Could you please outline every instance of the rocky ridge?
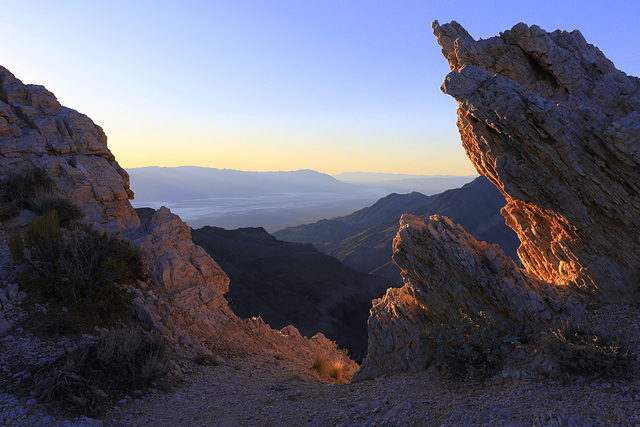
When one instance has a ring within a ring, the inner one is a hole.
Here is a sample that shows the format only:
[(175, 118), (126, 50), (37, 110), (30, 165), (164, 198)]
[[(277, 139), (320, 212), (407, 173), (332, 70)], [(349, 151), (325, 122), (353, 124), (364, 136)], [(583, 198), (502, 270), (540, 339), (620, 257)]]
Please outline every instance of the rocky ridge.
[(519, 268), (498, 249), (477, 241), (447, 219), (433, 215), (427, 223), (405, 215), (394, 243), (394, 260), (403, 270), (404, 287), (375, 302), (369, 322), (369, 354), (357, 375), (360, 379), (383, 374), (391, 363), (401, 370), (422, 368), (423, 362), (417, 355), (417, 337), (432, 324), (444, 321), (446, 314), (461, 309), (473, 314), (483, 310), (496, 315), (509, 332), (517, 334), (543, 330), (547, 323), (572, 315), (574, 324), (586, 321), (581, 311), (590, 303), (638, 302), (640, 275), (636, 266), (640, 264), (637, 231), (640, 225), (640, 144), (640, 80), (615, 69), (612, 63), (595, 47), (586, 43), (579, 31), (548, 33), (536, 26), (518, 25), (496, 37), (476, 41), (456, 22), (440, 26), (436, 20), (432, 27), (452, 70), (442, 86), (443, 92), (454, 97), (459, 103), (457, 122), (464, 148), (477, 171), (496, 185), (508, 202), (502, 211), (508, 225), (518, 234), (521, 244), (517, 252), (525, 269)]
[[(133, 196), (127, 174), (118, 164), (108, 148), (105, 133), (86, 116), (60, 105), (53, 94), (41, 86), (23, 84), (4, 68), (0, 68), (0, 170), (4, 176), (33, 167), (44, 169), (54, 180), (57, 192), (81, 207), (85, 215), (82, 221), (100, 229), (119, 233), (141, 251), (149, 274), (149, 280), (130, 292), (136, 292), (135, 309), (140, 318), (150, 329), (160, 331), (175, 345), (175, 351), (184, 356), (234, 351), (254, 354), (279, 352), (309, 369), (315, 354), (321, 352), (331, 359), (342, 360), (345, 366), (343, 380), (348, 380), (357, 366), (321, 334), (310, 339), (303, 337), (293, 326), (274, 331), (259, 318), (241, 320), (230, 310), (224, 295), (228, 290), (228, 278), (213, 259), (200, 247), (192, 243), (189, 227), (166, 208), (161, 209), (142, 224), (129, 202)], [(2, 327), (7, 333), (12, 326), (3, 322)], [(12, 221), (11, 226), (20, 226), (20, 221)], [(2, 251), (6, 254), (8, 249), (3, 245)]]

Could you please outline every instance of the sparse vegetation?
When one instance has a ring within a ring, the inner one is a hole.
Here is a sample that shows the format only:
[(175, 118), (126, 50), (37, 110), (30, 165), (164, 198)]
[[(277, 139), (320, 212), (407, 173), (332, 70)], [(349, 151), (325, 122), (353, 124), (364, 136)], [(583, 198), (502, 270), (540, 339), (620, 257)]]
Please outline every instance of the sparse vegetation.
[(344, 371), (346, 365), (343, 361), (339, 359), (336, 359), (330, 364), (329, 369), (329, 376), (335, 379), (339, 383), (342, 379)]
[(422, 337), (422, 347), (434, 356), (436, 360), (444, 363), (452, 375), (462, 378), (483, 378), (491, 376), (501, 365), (503, 358), (501, 348), (500, 331), (492, 317), (484, 312), (480, 312), (473, 317), (461, 311), (450, 316), (448, 323), (436, 324)]
[(571, 326), (567, 324), (561, 328), (552, 330), (542, 335), (541, 342), (543, 348), (560, 371), (571, 376), (616, 377), (626, 377), (632, 373), (636, 356), (632, 353), (628, 345), (618, 338), (596, 333), (577, 326)]
[(82, 345), (52, 361), (33, 368), (31, 390), (36, 398), (42, 402), (53, 403), (71, 413), (95, 416), (101, 413), (109, 399), (126, 392), (146, 386), (167, 373), (170, 359), (165, 341), (159, 336), (150, 336), (133, 329), (115, 329), (96, 342)]
[(0, 222), (13, 218), (19, 215), (20, 210), (16, 201), (10, 201), (8, 202), (0, 202)]
[(32, 247), (44, 241), (51, 240), (58, 237), (61, 232), (59, 224), (58, 213), (54, 210), (45, 213), (45, 215), (33, 218), (32, 220), (26, 228), (25, 235), (26, 244), (28, 247)]
[(336, 381), (341, 382), (346, 366), (345, 362), (338, 358), (332, 360), (323, 352), (318, 351), (314, 356), (312, 367), (322, 376), (328, 376), (335, 379)]
[(55, 189), (55, 184), (53, 180), (46, 172), (43, 168), (37, 168), (33, 167), (9, 174), (0, 184), (0, 192), (3, 198), (8, 202), (15, 202), (19, 208), (30, 208), (28, 200), (38, 195), (51, 194)]
[(31, 168), (9, 174), (0, 184), (0, 222), (17, 216), (21, 209), (28, 209), (41, 216), (45, 215), (47, 211), (55, 210), (58, 214), (60, 223), (67, 224), (82, 218), (84, 214), (80, 208), (65, 197), (56, 194), (55, 182), (46, 172), (44, 168)]
[(84, 214), (79, 207), (68, 199), (62, 196), (45, 194), (46, 195), (40, 195), (30, 198), (28, 203), (31, 210), (39, 215), (43, 215), (47, 212), (53, 210), (58, 213), (59, 221), (62, 224), (67, 224), (71, 222), (79, 220), (84, 217)]
[(7, 242), (10, 254), (14, 262), (18, 262), (24, 259), (25, 249), (23, 240), (21, 235), (19, 231), (13, 231), (8, 234)]
[(129, 243), (111, 234), (97, 231), (88, 226), (77, 227), (71, 230), (61, 230), (58, 223), (57, 211), (51, 209), (42, 217), (35, 217), (25, 231), (24, 248), (20, 257), (20, 238), (13, 235), (11, 243), (15, 261), (22, 259), (28, 268), (19, 277), (19, 283), (44, 302), (48, 302), (58, 308), (65, 306), (74, 314), (97, 320), (107, 321), (127, 318), (130, 312), (131, 296), (122, 285), (135, 283), (139, 279), (144, 279), (144, 268), (141, 256)]

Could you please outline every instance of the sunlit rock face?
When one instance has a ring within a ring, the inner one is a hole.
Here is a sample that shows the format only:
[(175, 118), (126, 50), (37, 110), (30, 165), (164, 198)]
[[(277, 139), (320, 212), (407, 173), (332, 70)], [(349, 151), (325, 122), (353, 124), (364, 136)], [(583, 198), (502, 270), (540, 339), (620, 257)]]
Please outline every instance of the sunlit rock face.
[(307, 369), (311, 366), (315, 355), (321, 353), (331, 360), (340, 360), (344, 365), (344, 379), (348, 381), (359, 366), (338, 350), (322, 333), (309, 338), (302, 336), (294, 326), (288, 326), (280, 330), (273, 329), (260, 318), (242, 319), (233, 314), (224, 295), (229, 291), (229, 278), (203, 248), (193, 243), (190, 228), (176, 215), (164, 207), (142, 222), (141, 227), (131, 236), (133, 245), (140, 249), (149, 272), (148, 284), (141, 289), (135, 289), (136, 297), (133, 302), (138, 317), (149, 328), (160, 332), (176, 345), (176, 352), (191, 356), (214, 351), (236, 352), (256, 354), (275, 353)]
[(446, 321), (446, 315), (461, 309), (470, 315), (484, 310), (493, 314), (504, 328), (526, 335), (563, 316), (580, 316), (584, 299), (621, 302), (638, 301), (640, 281), (640, 149), (640, 80), (620, 72), (597, 48), (586, 43), (579, 31), (547, 33), (538, 27), (519, 24), (512, 29), (488, 40), (475, 40), (456, 22), (440, 26), (436, 21), (432, 27), (452, 70), (441, 89), (459, 102), (457, 123), (465, 150), (479, 173), (491, 179), (508, 201), (502, 211), (508, 225), (516, 231), (522, 244), (517, 252), (525, 269), (520, 268), (497, 247), (477, 241), (445, 217), (432, 216), (428, 223), (404, 214), (394, 244), (394, 260), (403, 270), (404, 288), (388, 292), (382, 299), (375, 300), (369, 321), (369, 353), (355, 379), (360, 379), (423, 367), (425, 357), (419, 348), (419, 336), (434, 323)]
[(640, 80), (617, 70), (599, 49), (587, 43), (578, 30), (547, 32), (538, 27), (519, 24), (499, 36), (476, 41), (456, 22), (440, 26), (434, 21), (433, 30), (452, 69), (441, 89), (459, 102), (458, 126), (466, 152), (479, 173), (489, 178), (502, 191), (508, 202), (503, 211), (507, 224), (516, 231), (522, 243), (518, 253), (527, 271), (539, 279), (580, 291), (604, 300), (629, 300), (637, 297), (640, 280), (640, 240), (637, 235), (640, 225)]
[(5, 175), (31, 167), (44, 168), (54, 179), (58, 192), (75, 202), (85, 213), (84, 221), (102, 229), (116, 231), (139, 226), (139, 220), (128, 200), (134, 196), (129, 187), (129, 176), (117, 163), (107, 146), (107, 139), (102, 129), (86, 116), (66, 107), (61, 106), (53, 94), (40, 85), (25, 85), (0, 65), (0, 173)]

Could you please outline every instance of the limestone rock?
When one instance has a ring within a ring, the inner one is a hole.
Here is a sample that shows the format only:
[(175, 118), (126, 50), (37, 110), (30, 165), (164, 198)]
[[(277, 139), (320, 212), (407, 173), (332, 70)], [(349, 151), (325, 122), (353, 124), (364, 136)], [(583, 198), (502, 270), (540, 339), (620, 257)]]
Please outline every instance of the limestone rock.
[(295, 327), (288, 326), (279, 331), (273, 329), (260, 318), (239, 319), (229, 307), (224, 295), (229, 290), (229, 279), (215, 261), (200, 247), (192, 242), (190, 229), (179, 217), (163, 207), (145, 220), (139, 230), (130, 236), (134, 245), (141, 250), (150, 275), (150, 283), (143, 289), (136, 290), (137, 296), (134, 301), (134, 307), (140, 320), (150, 328), (159, 331), (177, 345), (177, 349), (185, 355), (199, 355), (211, 350), (220, 351), (250, 352), (256, 354), (274, 352), (303, 366), (311, 367), (315, 353), (321, 352), (333, 359), (341, 359), (345, 365), (345, 378), (350, 379), (357, 366), (336, 348), (322, 333), (309, 338), (303, 337)]
[(30, 167), (42, 167), (54, 178), (58, 192), (75, 202), (85, 213), (85, 221), (105, 230), (115, 231), (139, 226), (139, 221), (128, 200), (134, 196), (129, 187), (129, 177), (125, 170), (119, 166), (107, 146), (107, 139), (102, 129), (86, 116), (66, 107), (61, 106), (53, 94), (40, 85), (25, 85), (4, 68), (0, 66), (0, 172), (4, 175)]
[(418, 217), (406, 214), (401, 217), (400, 228), (393, 245), (393, 260), (402, 270), (404, 288), (390, 289), (384, 297), (374, 302), (369, 321), (369, 352), (356, 378), (363, 379), (393, 372), (419, 369), (424, 366), (424, 353), (418, 346), (420, 334), (425, 333), (433, 323), (445, 323), (452, 314), (461, 310), (466, 313), (488, 312), (506, 330), (515, 335), (530, 333), (547, 325), (558, 312), (569, 310), (561, 304), (571, 295), (530, 276), (520, 268), (497, 246), (478, 241), (447, 217), (433, 215), (427, 224)]
[(518, 25), (496, 37), (476, 41), (456, 22), (440, 26), (434, 21), (433, 30), (452, 69), (441, 89), (459, 102), (458, 126), (466, 152), (480, 174), (487, 176), (504, 194), (508, 202), (503, 212), (509, 226), (517, 232), (522, 243), (518, 253), (527, 271), (537, 278), (591, 295), (601, 300), (624, 301), (638, 298), (640, 248), (637, 234), (640, 224), (640, 79), (622, 73), (595, 47), (587, 43), (579, 31), (556, 31), (549, 33), (536, 26)]
[(419, 367), (422, 362), (416, 339), (432, 323), (445, 321), (448, 314), (460, 309), (470, 314), (489, 310), (505, 328), (530, 334), (565, 313), (579, 317), (584, 300), (608, 302), (632, 302), (640, 298), (640, 249), (637, 231), (640, 227), (640, 80), (618, 71), (598, 49), (587, 43), (578, 31), (548, 33), (536, 26), (519, 24), (497, 37), (476, 41), (456, 22), (440, 26), (436, 20), (432, 27), (452, 70), (441, 89), (459, 102), (458, 125), (464, 148), (478, 172), (495, 184), (508, 202), (502, 211), (508, 226), (515, 230), (522, 244), (517, 251), (525, 269), (521, 269), (497, 247), (478, 242), (447, 218), (432, 216), (427, 224), (415, 217), (404, 215), (394, 245), (393, 259), (403, 270), (404, 287), (375, 302), (369, 321), (369, 354), (356, 378), (360, 379)]

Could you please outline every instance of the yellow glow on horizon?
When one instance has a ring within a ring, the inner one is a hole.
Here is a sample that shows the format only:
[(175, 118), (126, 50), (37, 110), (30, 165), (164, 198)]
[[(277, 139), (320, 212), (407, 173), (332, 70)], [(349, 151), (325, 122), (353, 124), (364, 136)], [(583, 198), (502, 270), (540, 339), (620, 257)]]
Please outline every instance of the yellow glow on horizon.
[(415, 174), (420, 175), (475, 175), (476, 171), (469, 161), (461, 161), (460, 156), (453, 156), (451, 150), (431, 150), (428, 155), (422, 154), (409, 144), (398, 144), (398, 148), (390, 156), (388, 148), (361, 141), (337, 141), (327, 144), (307, 140), (305, 144), (299, 144), (283, 141), (264, 140), (260, 143), (233, 138), (223, 142), (196, 141), (192, 139), (187, 143), (178, 139), (155, 137), (149, 139), (136, 139), (134, 143), (128, 143), (114, 138), (109, 140), (109, 146), (121, 166), (127, 168), (151, 166), (175, 167), (180, 166), (198, 166), (249, 171), (284, 171), (304, 169), (310, 169), (329, 174), (336, 174), (347, 171), (358, 171)]

